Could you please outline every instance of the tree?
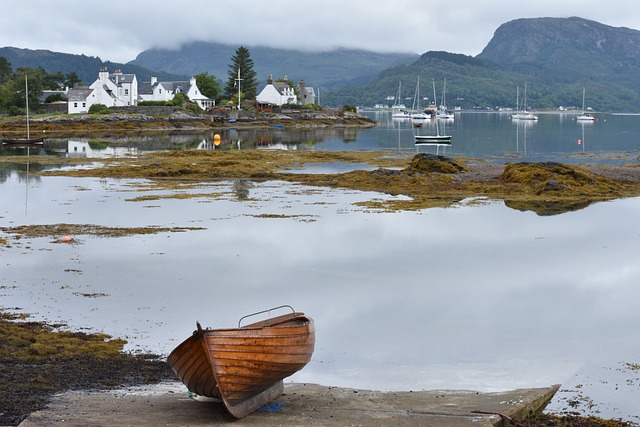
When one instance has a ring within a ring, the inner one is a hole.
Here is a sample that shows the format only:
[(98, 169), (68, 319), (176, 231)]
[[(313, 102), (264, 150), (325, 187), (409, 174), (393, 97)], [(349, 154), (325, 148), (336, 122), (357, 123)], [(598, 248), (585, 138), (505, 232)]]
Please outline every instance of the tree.
[[(229, 66), (227, 83), (225, 87), (225, 96), (230, 98), (237, 94), (238, 90), (238, 83), (241, 83), (240, 89), (244, 99), (255, 99), (257, 94), (256, 88), (257, 86), (256, 73), (253, 69), (254, 64), (250, 56), (249, 50), (242, 46), (236, 50), (235, 55), (231, 58), (232, 62)], [(238, 75), (239, 74), (242, 80), (238, 82)]]
[(13, 77), (13, 71), (11, 63), (4, 57), (0, 56), (0, 84), (4, 84), (5, 83)]
[(216, 99), (220, 97), (221, 90), (217, 80), (214, 75), (210, 75), (206, 72), (195, 74), (196, 83), (202, 94), (206, 96), (211, 99)]
[(43, 92), (42, 82), (43, 80), (43, 74), (41, 70), (36, 70), (29, 68), (20, 68), (16, 70), (15, 77), (13, 81), (13, 97), (11, 104), (17, 106), (22, 107), (26, 107), (25, 86), (25, 79), (28, 78), (28, 93), (30, 110), (35, 108), (40, 105), (39, 99)]
[(80, 84), (82, 82), (75, 72), (71, 72), (66, 75), (64, 81), (64, 86), (69, 87), (67, 88), (72, 88), (76, 86), (76, 84)]

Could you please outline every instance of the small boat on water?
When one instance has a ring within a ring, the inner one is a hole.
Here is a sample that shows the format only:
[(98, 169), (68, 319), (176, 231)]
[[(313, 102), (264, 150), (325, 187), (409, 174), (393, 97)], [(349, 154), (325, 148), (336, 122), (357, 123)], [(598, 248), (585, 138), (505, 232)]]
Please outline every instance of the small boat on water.
[[(300, 370), (310, 361), (315, 346), (315, 327), (312, 319), (288, 306), (282, 306), (241, 317), (237, 328), (219, 329), (203, 329), (198, 322), (194, 333), (174, 349), (167, 358), (168, 363), (190, 392), (203, 396), (220, 399), (229, 413), (236, 418), (241, 418), (256, 410), (280, 396), (284, 388), (282, 380)], [(287, 308), (293, 312), (241, 326), (241, 322), (246, 318)]]
[[(414, 143), (417, 145), (424, 144), (451, 145), (451, 135), (446, 135), (440, 134), (440, 132), (438, 120), (437, 119), (435, 124), (436, 128), (436, 135), (414, 135), (415, 139)], [(433, 87), (434, 99), (437, 99), (435, 89), (435, 83), (436, 82), (432, 81)]]
[(3, 144), (18, 147), (25, 147), (42, 145), (44, 142), (44, 138), (42, 137), (31, 138), (29, 129), (29, 114), (28, 91), (28, 86), (27, 75), (25, 75), (25, 91), (26, 113), (26, 126), (27, 134), (26, 138), (3, 138)]
[(525, 82), (524, 90), (523, 105), (523, 110), (518, 110), (519, 106), (518, 105), (518, 97), (519, 87), (517, 87), (517, 95), (516, 108), (518, 111), (512, 115), (512, 119), (517, 120), (524, 120), (537, 121), (538, 117), (536, 114), (532, 113), (527, 110), (527, 83)]
[(582, 110), (582, 113), (576, 117), (577, 122), (578, 121), (587, 121), (591, 122), (595, 121), (595, 117), (591, 114), (585, 111), (585, 88), (583, 88)]

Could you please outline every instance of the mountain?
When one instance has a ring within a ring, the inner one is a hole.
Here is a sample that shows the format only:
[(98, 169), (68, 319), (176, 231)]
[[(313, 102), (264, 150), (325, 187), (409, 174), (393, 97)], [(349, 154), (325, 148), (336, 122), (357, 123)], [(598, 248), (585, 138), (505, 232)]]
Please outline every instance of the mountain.
[(496, 63), (510, 70), (523, 73), (539, 79), (550, 78), (555, 82), (564, 82), (569, 83), (582, 79), (609, 83), (622, 77), (622, 81), (640, 81), (630, 74), (636, 74), (640, 69), (640, 31), (623, 28), (615, 28), (593, 21), (573, 17), (571, 18), (551, 18), (519, 19), (505, 23), (496, 30), (492, 39), (478, 57)]
[(124, 73), (135, 73), (139, 82), (150, 81), (151, 76), (156, 76), (162, 80), (172, 81), (188, 79), (188, 75), (173, 74), (159, 70), (155, 71), (132, 64), (123, 64), (107, 61), (103, 61), (98, 57), (90, 57), (83, 55), (60, 53), (47, 50), (34, 50), (11, 47), (0, 47), (0, 56), (5, 57), (11, 64), (14, 69), (22, 67), (35, 68), (41, 67), (48, 72), (60, 72), (65, 75), (74, 71), (84, 84), (91, 84), (97, 79), (99, 71), (102, 67), (107, 67), (111, 72), (119, 68)]
[(500, 26), (485, 49), (476, 57), (440, 52), (426, 52), (415, 62), (405, 67), (387, 69), (363, 87), (349, 86), (325, 95), (324, 102), (337, 105), (343, 104), (372, 105), (385, 102), (386, 97), (395, 94), (399, 80), (407, 90), (413, 91), (418, 77), (425, 86), (420, 88), (420, 94), (431, 93), (431, 80), (435, 79), (440, 91), (443, 80), (447, 78), (447, 96), (449, 107), (478, 108), (516, 107), (516, 87), (528, 83), (528, 106), (533, 109), (555, 109), (561, 106), (581, 106), (582, 87), (587, 89), (587, 105), (598, 111), (625, 112), (640, 112), (640, 31), (624, 28), (616, 28), (581, 18), (539, 18), (514, 20)]
[[(419, 55), (404, 53), (381, 53), (352, 49), (339, 49), (323, 52), (317, 52), (281, 49), (257, 46), (244, 46), (249, 50), (257, 75), (259, 89), (265, 84), (270, 74), (275, 79), (286, 77), (295, 82), (303, 78), (308, 86), (330, 90), (350, 84), (362, 85), (374, 78), (382, 70), (400, 64), (407, 64), (416, 60)], [(206, 71), (226, 83), (232, 57), (239, 46), (205, 42), (189, 42), (176, 49), (155, 48), (143, 51), (129, 64), (142, 66), (146, 68), (178, 74), (192, 75)]]

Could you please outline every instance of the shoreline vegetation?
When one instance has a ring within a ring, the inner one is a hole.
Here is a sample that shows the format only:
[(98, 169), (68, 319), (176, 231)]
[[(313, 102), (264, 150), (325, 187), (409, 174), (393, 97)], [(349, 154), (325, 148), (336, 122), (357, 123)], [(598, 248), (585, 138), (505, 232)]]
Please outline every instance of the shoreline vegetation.
[[(534, 163), (518, 162), (492, 163), (474, 159), (456, 159), (428, 154), (400, 156), (396, 153), (372, 152), (299, 152), (243, 150), (183, 151), (146, 152), (136, 156), (113, 159), (70, 159), (51, 156), (30, 156), (31, 171), (45, 176), (58, 176), (147, 179), (148, 185), (168, 189), (181, 189), (215, 181), (283, 181), (316, 187), (349, 189), (375, 192), (385, 195), (359, 204), (364, 209), (381, 212), (501, 202), (512, 209), (533, 211), (540, 215), (550, 215), (582, 209), (596, 202), (640, 196), (640, 165), (608, 166), (585, 164), (580, 167), (551, 162)], [(125, 341), (102, 334), (66, 331), (64, 326), (28, 321), (28, 314), (16, 314), (20, 308), (0, 308), (0, 425), (17, 425), (30, 413), (43, 407), (52, 395), (65, 390), (106, 389), (127, 385), (157, 382), (174, 377), (165, 361), (156, 355), (126, 353), (122, 351)], [(62, 116), (58, 119), (44, 119), (31, 123), (35, 132), (60, 135), (155, 131), (178, 130), (193, 126), (228, 126), (211, 120), (205, 122), (189, 118), (159, 123), (157, 119), (147, 121), (118, 116), (103, 120)], [(194, 229), (143, 230), (139, 228), (110, 230), (106, 227), (60, 224), (46, 227), (35, 225), (0, 228), (0, 251), (9, 249), (23, 237), (48, 236), (58, 239), (63, 234), (98, 234), (116, 238), (130, 233), (198, 231)], [(543, 415), (522, 423), (528, 426), (630, 426), (629, 422), (577, 416), (574, 412), (561, 415)], [(273, 118), (294, 126), (373, 126), (372, 120), (355, 117), (351, 118), (294, 119)], [(367, 164), (369, 168), (334, 174), (304, 174), (304, 166), (324, 162)], [(23, 122), (1, 118), (0, 134), (22, 131)], [(26, 156), (2, 156), (0, 164), (27, 164)], [(90, 164), (100, 167), (43, 170), (36, 165), (59, 166)], [(239, 121), (244, 126), (268, 126), (275, 121), (260, 123)], [(200, 193), (189, 197), (207, 197)], [(161, 197), (184, 197), (178, 194)]]
[[(257, 128), (273, 126), (298, 127), (375, 127), (377, 122), (348, 109), (325, 108), (321, 111), (305, 110), (285, 110), (279, 113), (261, 113), (251, 110), (232, 111), (221, 108), (206, 113), (171, 107), (120, 107), (104, 113), (88, 114), (38, 114), (30, 117), (30, 130), (33, 135), (38, 135), (58, 137), (85, 135), (91, 134), (93, 136), (177, 131), (200, 130), (204, 131), (246, 127)], [(25, 116), (6, 116), (0, 118), (0, 137), (22, 135), (25, 130)]]

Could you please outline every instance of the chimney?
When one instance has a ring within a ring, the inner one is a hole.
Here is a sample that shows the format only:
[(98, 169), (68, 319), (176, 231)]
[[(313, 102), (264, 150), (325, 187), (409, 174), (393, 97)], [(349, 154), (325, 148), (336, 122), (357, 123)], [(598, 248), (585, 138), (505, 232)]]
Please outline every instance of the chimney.
[(156, 76), (152, 76), (151, 79), (151, 84), (152, 86), (156, 84), (157, 82), (157, 78)]

